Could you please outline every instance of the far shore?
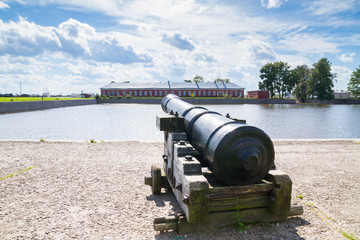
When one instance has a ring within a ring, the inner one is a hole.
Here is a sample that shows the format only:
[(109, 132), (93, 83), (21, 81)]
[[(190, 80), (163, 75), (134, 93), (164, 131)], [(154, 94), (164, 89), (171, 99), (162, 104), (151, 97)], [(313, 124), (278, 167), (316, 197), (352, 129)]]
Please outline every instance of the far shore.
[[(98, 104), (160, 104), (163, 98), (115, 98), (111, 99), (106, 98), (96, 99), (91, 99), (44, 101), (26, 101), (22, 102), (18, 101), (14, 102), (0, 102), (0, 114), (40, 110), (63, 107)], [(304, 102), (300, 102), (293, 99), (260, 99), (238, 98), (181, 98), (185, 101), (195, 105), (215, 105), (213, 104), (224, 105), (249, 104), (344, 104), (348, 105), (353, 104), (360, 104), (360, 100), (350, 99), (338, 99), (323, 101), (312, 99), (305, 100)]]

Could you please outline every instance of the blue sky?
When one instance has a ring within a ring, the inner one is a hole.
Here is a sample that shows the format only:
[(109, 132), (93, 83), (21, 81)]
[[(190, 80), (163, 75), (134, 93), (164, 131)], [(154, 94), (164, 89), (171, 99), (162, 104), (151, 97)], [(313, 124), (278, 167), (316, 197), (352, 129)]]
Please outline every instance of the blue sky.
[(201, 74), (207, 82), (219, 78), (228, 78), (248, 90), (256, 89), (258, 85), (260, 67), (269, 62), (286, 61), (292, 68), (304, 64), (311, 65), (325, 56), (332, 64), (332, 71), (338, 75), (334, 90), (346, 89), (351, 73), (360, 65), (360, 0), (258, 0), (226, 1), (204, 0), (200, 1), (180, 0), (47, 0), (0, 0), (0, 93), (19, 93), (19, 86), (21, 81), (23, 93), (42, 93), (47, 88), (51, 94), (62, 94), (77, 93), (81, 91), (99, 93), (99, 88), (113, 81), (149, 82), (160, 81), (182, 81)]

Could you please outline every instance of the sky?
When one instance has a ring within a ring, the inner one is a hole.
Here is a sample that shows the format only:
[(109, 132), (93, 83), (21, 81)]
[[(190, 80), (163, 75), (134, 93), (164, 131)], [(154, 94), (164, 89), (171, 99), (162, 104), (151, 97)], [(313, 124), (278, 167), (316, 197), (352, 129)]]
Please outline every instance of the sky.
[(206, 81), (212, 81), (217, 78), (228, 78), (248, 91), (258, 88), (260, 69), (265, 63), (280, 61), (287, 62), (292, 68), (305, 64), (310, 67), (322, 58), (327, 58), (332, 65), (332, 72), (337, 74), (334, 90), (345, 90), (352, 72), (360, 65), (360, 0), (354, 0), (220, 0), (55, 0), (0, 0), (0, 94), (9, 93), (20, 94), (20, 85), (22, 93), (39, 94), (46, 92), (63, 95), (82, 92), (99, 93), (101, 88), (112, 81), (149, 82), (168, 81), (181, 82), (185, 79), (192, 79), (199, 74)]

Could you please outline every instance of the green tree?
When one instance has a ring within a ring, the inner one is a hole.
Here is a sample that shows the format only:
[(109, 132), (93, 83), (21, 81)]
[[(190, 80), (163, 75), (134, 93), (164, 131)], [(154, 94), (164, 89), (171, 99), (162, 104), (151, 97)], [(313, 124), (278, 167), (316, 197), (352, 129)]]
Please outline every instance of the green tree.
[(184, 82), (189, 83), (193, 82), (191, 81), (193, 80), (186, 80), (185, 78)]
[(296, 99), (303, 101), (308, 98), (307, 89), (309, 79), (310, 75), (310, 70), (308, 66), (306, 65), (300, 65), (302, 66), (298, 66), (290, 72), (292, 72), (292, 77), (294, 82), (296, 82), (296, 85), (294, 89), (294, 94)]
[(333, 89), (334, 85), (333, 81), (335, 80), (336, 76), (336, 74), (332, 74), (331, 71), (331, 63), (326, 59), (328, 58), (323, 58), (318, 61), (318, 62), (313, 64), (313, 66), (308, 83), (308, 89), (307, 93), (313, 97), (317, 96), (317, 99), (321, 100), (325, 100), (333, 99), (334, 95), (334, 93)]
[(199, 75), (195, 76), (193, 79), (193, 82), (199, 83), (204, 82), (204, 80), (202, 76), (197, 76)]
[(286, 94), (291, 92), (296, 83), (295, 83), (293, 78), (291, 76), (290, 66), (284, 62), (276, 62), (274, 63), (268, 63), (260, 69), (260, 77), (263, 81), (259, 83), (259, 89), (264, 90), (269, 90), (270, 97), (274, 97), (276, 93), (282, 99)]
[(218, 78), (214, 80), (214, 84), (216, 82), (220, 82), (229, 83), (230, 81), (230, 79), (226, 78), (224, 79)]
[(348, 84), (348, 90), (353, 94), (355, 98), (358, 98), (360, 95), (360, 65), (359, 68), (358, 68), (354, 71), (353, 72), (351, 76), (350, 81)]

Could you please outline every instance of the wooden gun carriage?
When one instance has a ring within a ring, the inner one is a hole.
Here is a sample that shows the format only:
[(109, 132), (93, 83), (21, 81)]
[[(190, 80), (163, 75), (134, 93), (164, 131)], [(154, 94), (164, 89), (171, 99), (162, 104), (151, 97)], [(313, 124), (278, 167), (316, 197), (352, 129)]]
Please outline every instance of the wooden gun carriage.
[(190, 232), (199, 229), (219, 227), (240, 222), (245, 223), (278, 222), (286, 220), (288, 216), (302, 214), (302, 206), (291, 206), (291, 194), (292, 182), (288, 175), (274, 168), (274, 148), (272, 142), (265, 132), (255, 127), (246, 125), (244, 121), (229, 118), (201, 107), (197, 107), (183, 101), (175, 95), (170, 94), (163, 99), (161, 105), (163, 109), (168, 115), (161, 117), (157, 116), (156, 123), (160, 131), (164, 131), (164, 143), (163, 168), (152, 166), (151, 171), (151, 177), (145, 177), (145, 184), (150, 185), (154, 194), (161, 194), (161, 188), (172, 190), (183, 212), (170, 217), (154, 218), (154, 229), (158, 231), (175, 230), (180, 233)]

